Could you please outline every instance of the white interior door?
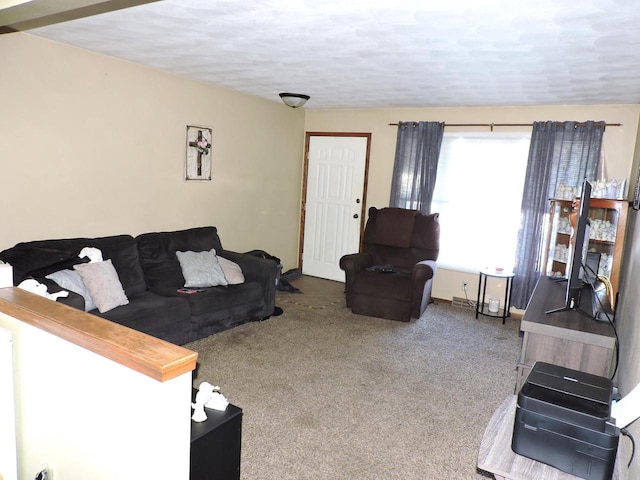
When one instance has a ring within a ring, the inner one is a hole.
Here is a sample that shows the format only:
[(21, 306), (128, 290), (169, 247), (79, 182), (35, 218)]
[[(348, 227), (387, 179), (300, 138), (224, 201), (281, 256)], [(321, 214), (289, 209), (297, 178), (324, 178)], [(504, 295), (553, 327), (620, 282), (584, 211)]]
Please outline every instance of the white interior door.
[(351, 137), (345, 136), (309, 136), (307, 181), (305, 209), (304, 238), (302, 256), (302, 272), (308, 275), (345, 282), (344, 273), (339, 266), (339, 259), (345, 254), (358, 252), (363, 211), (363, 199), (368, 140), (368, 136)]

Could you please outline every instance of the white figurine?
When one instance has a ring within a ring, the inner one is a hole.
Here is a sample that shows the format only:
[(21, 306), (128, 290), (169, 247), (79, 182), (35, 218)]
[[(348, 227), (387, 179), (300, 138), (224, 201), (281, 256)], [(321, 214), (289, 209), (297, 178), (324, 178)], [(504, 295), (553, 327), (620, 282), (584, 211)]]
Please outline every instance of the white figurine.
[(196, 422), (202, 422), (207, 420), (207, 416), (204, 410), (205, 403), (209, 400), (210, 395), (206, 392), (202, 390), (199, 390), (196, 395), (196, 402), (191, 404), (194, 411), (192, 416), (192, 420)]
[(209, 383), (207, 382), (202, 382), (199, 386), (199, 392), (205, 392), (207, 396), (207, 401), (206, 399), (205, 404), (209, 399), (212, 393), (219, 390), (219, 387), (215, 387)]
[(194, 411), (192, 418), (193, 421), (200, 422), (205, 421), (207, 418), (204, 407), (222, 411), (226, 410), (229, 403), (225, 397), (219, 392), (220, 388), (219, 386), (214, 386), (207, 382), (202, 382), (196, 395), (196, 403), (192, 403), (192, 407)]
[(69, 292), (64, 290), (58, 292), (52, 293), (48, 293), (47, 286), (41, 283), (34, 279), (26, 279), (19, 284), (18, 287), (19, 288), (55, 301), (56, 299), (62, 297), (68, 297)]
[(205, 392), (207, 399), (205, 403), (205, 407), (221, 411), (224, 411), (229, 403), (225, 397), (220, 393), (220, 386), (214, 386), (207, 382), (202, 382), (199, 387), (199, 392)]
[(81, 258), (88, 257), (91, 263), (103, 262), (103, 258), (101, 250), (97, 248), (93, 247), (84, 247), (79, 254), (78, 257)]
[(218, 391), (214, 391), (206, 405), (207, 408), (209, 408), (221, 411), (225, 410), (229, 403), (225, 397)]

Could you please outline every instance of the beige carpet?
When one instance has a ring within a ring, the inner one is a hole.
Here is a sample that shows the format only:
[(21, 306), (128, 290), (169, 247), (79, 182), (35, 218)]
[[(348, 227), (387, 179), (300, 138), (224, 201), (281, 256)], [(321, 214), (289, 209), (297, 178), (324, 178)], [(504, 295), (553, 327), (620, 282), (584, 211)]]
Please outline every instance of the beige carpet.
[(199, 367), (193, 383), (197, 387), (203, 380), (219, 385), (231, 402), (243, 408), (242, 480), (324, 479), (375, 480), (473, 479), (484, 478), (476, 469), (478, 448), (485, 425), (494, 410), (506, 396), (513, 393), (516, 376), (515, 369), (521, 343), (518, 320), (509, 317), (505, 326), (499, 320), (482, 317), (476, 321), (473, 312), (443, 303), (430, 305), (421, 319), (408, 324), (352, 314), (344, 305), (343, 284), (304, 277), (292, 283), (302, 290), (302, 294), (278, 293), (277, 305), (283, 308), (284, 314), (259, 323), (250, 323), (187, 345), (199, 353)]

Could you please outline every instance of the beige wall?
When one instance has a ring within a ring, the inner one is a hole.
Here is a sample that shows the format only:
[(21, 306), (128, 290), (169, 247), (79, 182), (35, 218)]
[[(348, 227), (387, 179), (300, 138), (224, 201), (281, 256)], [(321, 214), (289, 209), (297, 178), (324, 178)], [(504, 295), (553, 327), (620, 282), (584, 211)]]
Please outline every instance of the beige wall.
[[(493, 107), (451, 108), (373, 109), (349, 110), (307, 110), (306, 130), (318, 132), (372, 132), (368, 188), (366, 206), (384, 207), (388, 205), (395, 149), (397, 128), (388, 124), (400, 121), (443, 121), (447, 123), (530, 123), (534, 121), (555, 120), (559, 121), (570, 120), (582, 121), (591, 120), (603, 120), (609, 123), (621, 123), (622, 127), (608, 127), (603, 138), (609, 178), (629, 178), (634, 154), (640, 105), (601, 105), (587, 106)], [(469, 296), (476, 298), (478, 274), (439, 269), (434, 280), (433, 295), (437, 298), (450, 299), (454, 296), (463, 297), (462, 283), (468, 282)], [(503, 131), (531, 131), (531, 127), (495, 127)], [(446, 132), (472, 129), (449, 127)], [(502, 291), (504, 285), (496, 286), (497, 291)], [(473, 127), (477, 130), (487, 131), (489, 129)], [(474, 232), (469, 232), (471, 238)]]
[[(281, 258), (286, 267), (296, 266), (304, 131), (304, 111), (284, 107), (274, 91), (274, 101), (264, 100), (21, 33), (0, 36), (0, 56), (2, 60), (0, 134), (0, 189), (2, 196), (0, 250), (26, 240), (148, 232), (211, 225), (218, 227), (224, 248), (239, 251), (263, 249)], [(209, 182), (185, 182), (184, 177), (186, 124), (213, 127), (213, 180)]]

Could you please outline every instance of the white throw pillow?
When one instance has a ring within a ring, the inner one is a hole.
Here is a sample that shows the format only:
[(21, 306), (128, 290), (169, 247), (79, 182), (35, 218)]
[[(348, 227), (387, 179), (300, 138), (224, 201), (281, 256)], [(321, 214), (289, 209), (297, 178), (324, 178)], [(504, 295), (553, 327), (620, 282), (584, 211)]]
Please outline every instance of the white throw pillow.
[(245, 282), (245, 278), (241, 268), (238, 264), (218, 255), (218, 261), (223, 271), (225, 277), (228, 283), (232, 285), (237, 284), (241, 284)]
[(209, 251), (196, 252), (190, 251), (185, 252), (179, 251), (176, 252), (182, 271), (185, 282), (184, 287), (189, 288), (196, 288), (216, 286), (226, 286), (228, 283), (218, 261), (214, 248)]
[(100, 312), (104, 313), (116, 307), (123, 305), (127, 305), (129, 301), (125, 293), (116, 271), (110, 259), (102, 262), (95, 262), (75, 265), (74, 268), (80, 275), (96, 305)]

